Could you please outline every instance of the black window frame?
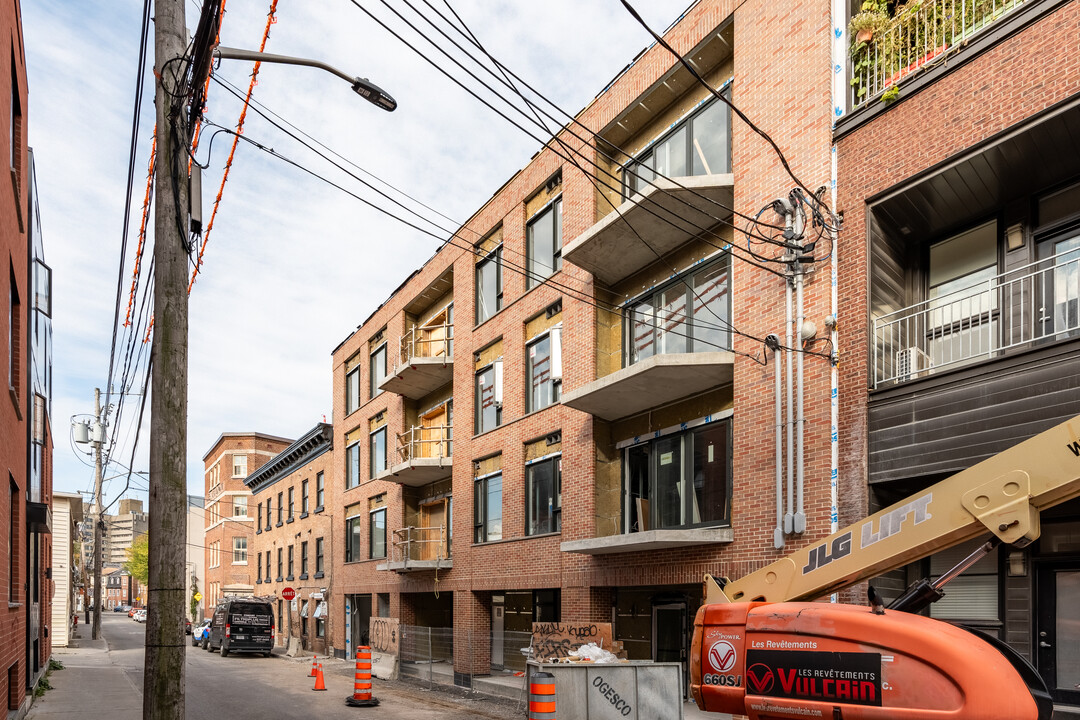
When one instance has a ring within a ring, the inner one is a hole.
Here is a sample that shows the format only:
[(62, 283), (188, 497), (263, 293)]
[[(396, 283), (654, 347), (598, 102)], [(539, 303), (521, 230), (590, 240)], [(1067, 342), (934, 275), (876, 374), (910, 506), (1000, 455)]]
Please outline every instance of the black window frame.
[(300, 566), (300, 579), (307, 579), (308, 575), (308, 541), (301, 541)]
[[(693, 122), (712, 109), (716, 103), (721, 103), (723, 107), (728, 107), (719, 98), (713, 98), (696, 109), (689, 115), (651, 142), (648, 147), (623, 165), (622, 182), (623, 200), (628, 199), (638, 192), (655, 182), (654, 163), (651, 167), (646, 164), (655, 157), (655, 150), (681, 131), (686, 130), (685, 166), (690, 174), (675, 177), (694, 177), (693, 170), (694, 162), (693, 153), (694, 143)], [(730, 107), (727, 111), (727, 165), (722, 171), (711, 174), (730, 174), (732, 170), (732, 129)], [(644, 165), (653, 173), (649, 181), (643, 180), (636, 176), (642, 174), (636, 170)], [(730, 85), (720, 91), (727, 99), (731, 100), (731, 89)]]
[[(387, 539), (388, 535), (387, 526), (387, 507), (383, 507), (375, 508), (369, 511), (369, 541), (368, 553), (369, 559), (385, 559), (387, 556)], [(376, 524), (376, 518), (381, 515), (382, 519), (382, 540), (381, 544), (382, 550), (381, 554), (376, 554), (376, 543), (375, 543), (377, 531)]]
[[(553, 374), (554, 362), (553, 363), (554, 351), (553, 331), (549, 330), (534, 338), (525, 345), (525, 404), (527, 413), (535, 412), (559, 403), (561, 399), (561, 393), (562, 377), (555, 378)], [(543, 391), (537, 388), (533, 381), (533, 373), (534, 361), (532, 349), (545, 342), (548, 344), (548, 359), (549, 367), (547, 371), (548, 379), (539, 385), (550, 384), (550, 401), (544, 404), (539, 404), (538, 399), (533, 396), (538, 393), (543, 397)]]
[[(385, 471), (388, 467), (388, 439), (387, 426), (384, 425), (369, 433), (369, 478), (372, 479), (376, 478), (378, 474)], [(382, 469), (376, 468), (376, 443), (377, 437), (381, 434), (382, 438)]]
[[(525, 468), (525, 535), (530, 536), (561, 532), (561, 465), (562, 457), (561, 453), (557, 455), (526, 463)], [(552, 466), (552, 493), (549, 525), (544, 528), (538, 528), (534, 519), (535, 511), (534, 504), (535, 494), (533, 488), (535, 471), (546, 465)]]
[[(526, 225), (526, 292), (542, 284), (548, 279), (562, 270), (562, 252), (563, 244), (562, 221), (562, 198), (561, 194), (553, 199), (529, 219)], [(538, 262), (534, 248), (534, 229), (549, 213), (555, 213), (552, 222), (552, 236), (551, 240), (553, 251), (550, 265), (544, 265), (551, 270), (549, 274), (544, 274), (537, 272), (536, 267)]]
[(316, 579), (324, 577), (324, 538), (321, 537), (316, 538), (315, 553), (315, 574), (314, 576)]
[(265, 556), (265, 582), (270, 584), (271, 580), (271, 551), (266, 549)]
[[(357, 562), (363, 559), (361, 552), (361, 540), (363, 527), (361, 521), (364, 519), (362, 514), (345, 518), (345, 563)], [(355, 537), (355, 545), (353, 540)]]
[(288, 511), (287, 522), (293, 522), (295, 518), (295, 486), (290, 486), (288, 489)]
[[(501, 471), (474, 479), (474, 530), (473, 543), (478, 544), (492, 542), (504, 539), (505, 535), (502, 528), (503, 512), (503, 490), (502, 486), (503, 474)], [(488, 505), (489, 489), (492, 480), (497, 478), (500, 482), (499, 495), (499, 519), (500, 527), (498, 537), (493, 537), (489, 527), (490, 521), (490, 509)]]
[[(369, 399), (373, 399), (384, 393), (379, 387), (380, 382), (386, 379), (388, 371), (388, 343), (384, 341), (370, 353), (369, 360)], [(380, 355), (382, 365), (381, 372), (376, 372), (377, 368), (376, 363), (379, 362)]]
[[(503, 268), (503, 247), (501, 243), (476, 264), (475, 273), (475, 289), (476, 295), (474, 324), (479, 325), (502, 310), (504, 297)], [(482, 277), (484, 272), (493, 262), (495, 267), (495, 286), (494, 309), (485, 316), (481, 317)]]
[(295, 545), (290, 544), (287, 549), (287, 573), (286, 580), (293, 581), (295, 577), (294, 575), (295, 551)]
[(309, 479), (303, 479), (301, 486), (301, 518), (307, 517), (309, 513)]
[(284, 495), (283, 490), (282, 492), (278, 492), (277, 497), (278, 504), (277, 509), (277, 514), (276, 527), (280, 527), (284, 524), (283, 520), (284, 514), (284, 508), (283, 501)]
[(262, 533), (262, 517), (263, 505), (261, 502), (257, 504), (257, 513), (256, 534)]
[(314, 512), (318, 513), (324, 511), (325, 485), (325, 476), (323, 471), (319, 471), (316, 475), (316, 507)]
[(346, 416), (356, 411), (361, 406), (360, 387), (360, 380), (361, 368), (359, 362), (356, 367), (346, 373), (345, 378), (345, 412)]
[[(496, 387), (498, 373), (496, 369), (496, 363), (492, 362), (475, 372), (474, 387), (474, 434), (480, 434), (502, 426), (502, 403), (494, 398), (497, 394)], [(495, 421), (493, 427), (487, 427), (482, 424), (483, 408), (482, 388), (480, 378), (489, 372), (491, 373), (492, 401), (495, 411)]]
[(345, 489), (348, 490), (360, 486), (359, 470), (360, 464), (360, 446), (359, 439), (346, 445), (345, 462)]
[(268, 531), (272, 530), (272, 497), (268, 497), (266, 501), (266, 523), (265, 530)]
[(281, 583), (284, 579), (283, 572), (284, 565), (283, 560), (284, 555), (282, 546), (277, 549), (277, 574), (276, 581)]

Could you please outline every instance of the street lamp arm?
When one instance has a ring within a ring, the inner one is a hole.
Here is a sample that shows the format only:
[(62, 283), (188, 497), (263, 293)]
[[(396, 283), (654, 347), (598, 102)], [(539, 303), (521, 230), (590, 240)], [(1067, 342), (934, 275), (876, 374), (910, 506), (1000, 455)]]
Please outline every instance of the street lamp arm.
[(365, 78), (354, 77), (326, 63), (317, 60), (218, 46), (214, 52), (215, 57), (221, 59), (231, 59), (272, 63), (313, 67), (324, 70), (349, 82), (356, 93), (373, 104), (387, 111), (392, 111), (396, 109), (397, 103), (389, 94)]

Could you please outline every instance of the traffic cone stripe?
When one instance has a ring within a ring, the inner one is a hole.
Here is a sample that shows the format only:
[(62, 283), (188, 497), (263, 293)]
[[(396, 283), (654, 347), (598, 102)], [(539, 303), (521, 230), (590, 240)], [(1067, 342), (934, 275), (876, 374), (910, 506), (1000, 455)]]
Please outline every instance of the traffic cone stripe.
[(324, 691), (328, 689), (325, 686), (322, 665), (321, 663), (317, 665), (317, 672), (315, 686), (312, 690), (319, 691)]
[(556, 720), (556, 698), (555, 677), (548, 673), (538, 672), (532, 676), (529, 686), (530, 690), (528, 720)]

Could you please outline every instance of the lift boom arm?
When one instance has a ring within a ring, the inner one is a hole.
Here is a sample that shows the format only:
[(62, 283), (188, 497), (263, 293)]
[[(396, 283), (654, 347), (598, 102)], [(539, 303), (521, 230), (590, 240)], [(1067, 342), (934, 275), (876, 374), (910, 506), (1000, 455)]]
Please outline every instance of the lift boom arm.
[(710, 576), (706, 576), (706, 603), (745, 602), (753, 601), (784, 602), (813, 599), (870, 578), (991, 531), (1003, 542), (1023, 547), (1040, 536), (1040, 511), (1080, 495), (1080, 414), (892, 506), (878, 512), (824, 539), (720, 588)]

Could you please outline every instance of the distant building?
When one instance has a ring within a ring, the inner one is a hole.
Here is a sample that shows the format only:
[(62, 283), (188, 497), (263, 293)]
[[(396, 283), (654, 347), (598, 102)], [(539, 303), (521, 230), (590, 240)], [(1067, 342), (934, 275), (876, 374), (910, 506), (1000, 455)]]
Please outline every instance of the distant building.
[(148, 524), (147, 515), (143, 511), (142, 501), (138, 499), (120, 499), (118, 513), (114, 515), (105, 515), (104, 555), (106, 563), (123, 564), (128, 561), (128, 552), (137, 539), (147, 536), (148, 530)]
[(184, 606), (190, 620), (190, 599), (193, 593), (192, 588), (197, 586), (200, 595), (204, 596), (202, 600), (197, 601), (197, 610), (193, 621), (197, 621), (206, 615), (205, 610), (206, 579), (205, 574), (205, 553), (203, 549), (205, 533), (205, 499), (200, 496), (187, 495), (187, 525), (186, 566), (188, 581), (188, 605)]
[(291, 444), (291, 440), (261, 433), (241, 433), (225, 432), (219, 437), (204, 456), (205, 478), (205, 529), (203, 539), (205, 562), (206, 588), (202, 591), (204, 608), (213, 608), (218, 600), (228, 595), (253, 595), (255, 588), (254, 564), (249, 562), (249, 547), (254, 536), (255, 517), (250, 514), (251, 493), (244, 482), (245, 478)]

